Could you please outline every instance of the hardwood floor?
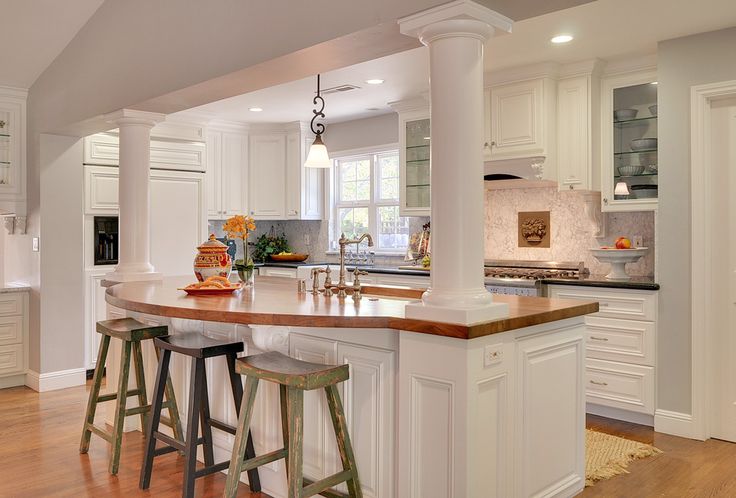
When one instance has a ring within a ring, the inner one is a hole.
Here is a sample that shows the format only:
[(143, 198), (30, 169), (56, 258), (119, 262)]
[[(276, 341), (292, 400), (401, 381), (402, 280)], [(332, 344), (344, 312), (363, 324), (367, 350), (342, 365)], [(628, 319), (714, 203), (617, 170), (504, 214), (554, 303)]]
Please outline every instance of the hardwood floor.
[[(143, 440), (139, 432), (125, 434), (119, 476), (113, 477), (106, 472), (109, 454), (108, 444), (94, 436), (88, 455), (79, 455), (78, 448), (87, 394), (85, 386), (40, 394), (26, 388), (0, 389), (0, 497), (24, 498), (45, 497), (155, 496), (163, 498), (180, 496), (183, 460), (174, 454), (157, 457), (150, 491), (138, 490), (138, 478), (143, 449)], [(655, 433), (650, 428), (588, 415), (588, 428), (652, 444), (663, 450), (664, 454), (632, 462), (629, 467), (631, 473), (600, 482), (585, 491), (579, 496), (616, 498), (657, 497), (693, 498), (698, 497), (736, 497), (736, 444), (713, 440), (701, 442)], [(218, 474), (197, 480), (197, 497), (220, 497), (225, 483), (224, 474)], [(240, 497), (267, 498), (265, 494), (249, 492), (244, 484), (239, 491)]]

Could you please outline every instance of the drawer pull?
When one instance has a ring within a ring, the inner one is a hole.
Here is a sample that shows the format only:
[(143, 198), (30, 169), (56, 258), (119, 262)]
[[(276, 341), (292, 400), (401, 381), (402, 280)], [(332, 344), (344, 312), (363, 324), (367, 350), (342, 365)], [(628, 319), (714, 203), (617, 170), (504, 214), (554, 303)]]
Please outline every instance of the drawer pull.
[(589, 382), (592, 384), (602, 386), (606, 386), (609, 385), (605, 382), (597, 382), (599, 381), (590, 380)]
[(609, 305), (609, 303), (607, 302), (599, 302), (599, 306), (602, 307), (608, 307)]
[(590, 338), (591, 340), (607, 342), (610, 339), (603, 337), (590, 336)]

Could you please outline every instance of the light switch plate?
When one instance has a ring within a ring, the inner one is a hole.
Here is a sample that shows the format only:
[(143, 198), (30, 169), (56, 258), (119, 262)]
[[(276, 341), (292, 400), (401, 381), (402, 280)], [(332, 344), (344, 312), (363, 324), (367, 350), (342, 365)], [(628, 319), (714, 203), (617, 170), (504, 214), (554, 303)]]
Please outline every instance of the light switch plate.
[(40, 242), (38, 237), (33, 237), (32, 240), (32, 251), (35, 252), (39, 252), (40, 248)]
[(496, 365), (502, 362), (503, 358), (503, 344), (496, 344), (492, 345), (489, 345), (484, 348), (484, 367), (488, 368), (489, 367)]

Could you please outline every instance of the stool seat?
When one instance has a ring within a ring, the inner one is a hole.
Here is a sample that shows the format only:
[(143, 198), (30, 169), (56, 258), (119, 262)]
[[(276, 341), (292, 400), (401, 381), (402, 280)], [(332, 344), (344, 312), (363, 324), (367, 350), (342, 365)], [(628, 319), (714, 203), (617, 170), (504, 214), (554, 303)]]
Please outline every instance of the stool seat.
[(225, 355), (229, 353), (236, 353), (244, 351), (244, 344), (240, 341), (228, 342), (208, 337), (198, 332), (185, 333), (156, 338), (155, 343), (156, 347), (186, 355), (195, 358), (207, 358)]
[(168, 334), (168, 326), (147, 325), (132, 318), (122, 318), (97, 322), (96, 327), (98, 333), (108, 336), (126, 341), (139, 341), (164, 336)]
[(347, 364), (334, 366), (307, 362), (292, 358), (281, 353), (274, 351), (237, 359), (236, 371), (242, 375), (252, 376), (287, 386), (305, 390), (312, 390), (322, 388), (342, 382), (349, 378), (349, 368)]

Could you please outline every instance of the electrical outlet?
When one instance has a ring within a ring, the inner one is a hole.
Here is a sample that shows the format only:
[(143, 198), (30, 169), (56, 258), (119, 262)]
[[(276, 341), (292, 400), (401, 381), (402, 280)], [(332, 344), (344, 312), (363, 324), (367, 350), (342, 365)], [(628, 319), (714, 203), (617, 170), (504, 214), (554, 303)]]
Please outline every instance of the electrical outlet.
[(484, 348), (484, 367), (490, 367), (499, 363), (503, 360), (503, 344), (496, 344), (494, 345), (489, 345)]
[(638, 248), (643, 246), (643, 237), (640, 235), (634, 235), (632, 238), (632, 242), (633, 246)]
[(39, 252), (39, 245), (40, 245), (38, 237), (33, 237), (32, 240), (32, 251), (35, 252)]

